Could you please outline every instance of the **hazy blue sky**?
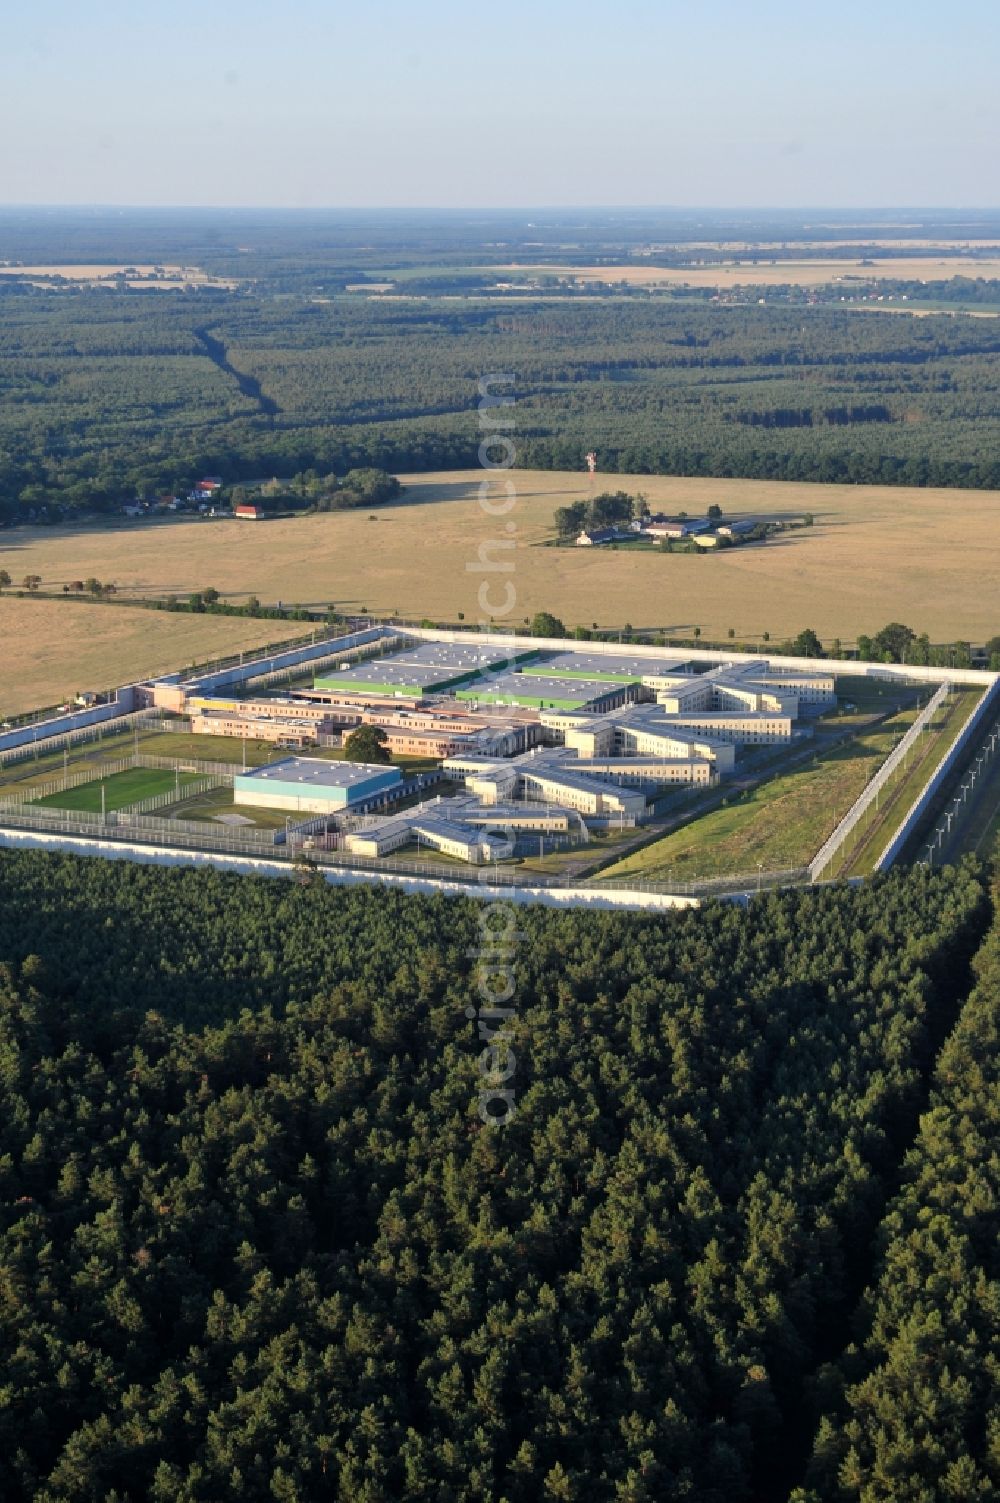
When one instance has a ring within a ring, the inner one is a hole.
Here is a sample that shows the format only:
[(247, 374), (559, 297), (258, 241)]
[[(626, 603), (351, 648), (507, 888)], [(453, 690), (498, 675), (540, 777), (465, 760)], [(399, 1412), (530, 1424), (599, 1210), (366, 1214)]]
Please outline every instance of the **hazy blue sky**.
[(135, 0), (13, 0), (5, 9), (0, 46), (0, 202), (49, 203), (343, 205), (1000, 205), (1000, 2), (990, 0), (845, 0), (821, 9), (802, 0), (617, 0), (518, 0), (496, 7), (447, 0), (370, 0), (367, 5), (328, 0), (183, 0), (148, 8)]

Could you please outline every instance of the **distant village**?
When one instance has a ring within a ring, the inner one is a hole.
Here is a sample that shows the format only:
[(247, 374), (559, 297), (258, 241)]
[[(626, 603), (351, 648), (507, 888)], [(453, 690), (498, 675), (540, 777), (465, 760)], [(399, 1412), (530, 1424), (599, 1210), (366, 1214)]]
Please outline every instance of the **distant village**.
[(309, 510), (329, 511), (382, 504), (397, 499), (404, 489), (396, 477), (376, 467), (353, 468), (342, 476), (311, 471), (287, 480), (277, 478), (238, 482), (228, 485), (228, 495), (223, 500), (224, 480), (218, 475), (205, 476), (183, 494), (165, 493), (155, 497), (138, 496), (122, 505), (121, 513), (130, 518), (152, 518), (166, 513), (193, 512), (202, 516), (234, 518), (245, 521), (257, 521)]
[(136, 499), (123, 505), (122, 512), (126, 517), (137, 518), (163, 512), (175, 512), (195, 510), (205, 515), (213, 510), (214, 504), (223, 488), (222, 478), (218, 476), (208, 476), (197, 482), (190, 491), (183, 495), (164, 494), (152, 500)]
[[(165, 494), (152, 500), (137, 499), (122, 506), (123, 515), (133, 518), (146, 517), (166, 512), (174, 513), (195, 511), (201, 515), (216, 516), (219, 510), (215, 503), (220, 500), (223, 482), (220, 476), (210, 476), (198, 481), (186, 495)], [(262, 520), (267, 515), (262, 505), (251, 502), (238, 502), (231, 508), (223, 508), (225, 515), (242, 520)]]

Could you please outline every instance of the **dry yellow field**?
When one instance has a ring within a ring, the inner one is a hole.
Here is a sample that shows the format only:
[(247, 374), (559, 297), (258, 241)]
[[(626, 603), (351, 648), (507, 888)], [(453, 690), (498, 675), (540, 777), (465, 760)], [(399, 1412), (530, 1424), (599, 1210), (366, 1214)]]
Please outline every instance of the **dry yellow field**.
[(933, 256), (906, 258), (876, 255), (869, 264), (840, 259), (813, 259), (770, 263), (763, 251), (759, 264), (718, 264), (665, 268), (643, 265), (624, 266), (512, 265), (497, 266), (497, 271), (524, 276), (561, 276), (585, 282), (647, 286), (677, 286), (730, 288), (742, 285), (780, 285), (821, 286), (845, 280), (945, 280), (958, 275), (987, 278), (1000, 278), (1000, 258), (971, 259), (964, 256)]
[(157, 612), (117, 606), (17, 598), (0, 596), (0, 717), (56, 703), (82, 690), (102, 690), (143, 676), (304, 633), (304, 624)]
[[(78, 263), (25, 265), (9, 263), (0, 265), (0, 275), (58, 277), (81, 282), (98, 280), (119, 275), (128, 270), (141, 276), (151, 276), (157, 268), (155, 263), (120, 263), (82, 264)], [(157, 263), (162, 271), (181, 281), (203, 281), (208, 279), (206, 273), (197, 267), (186, 267), (176, 264)]]
[[(44, 589), (93, 575), (140, 595), (182, 594), (211, 585), (237, 601), (254, 592), (266, 603), (335, 604), (339, 609), (446, 619), (461, 611), (470, 625), (480, 620), (479, 589), (485, 584), (498, 622), (519, 623), (539, 609), (550, 609), (569, 625), (661, 627), (680, 634), (698, 625), (706, 637), (724, 637), (730, 627), (747, 640), (767, 630), (776, 639), (810, 626), (822, 636), (846, 640), (898, 618), (938, 640), (984, 639), (1000, 631), (1000, 493), (660, 477), (516, 471), (494, 475), (494, 498), (502, 506), (506, 478), (516, 487), (516, 499), (508, 512), (490, 516), (478, 502), (483, 470), (403, 476), (407, 501), (375, 512), (337, 512), (269, 522), (176, 521), (119, 528), (23, 529), (0, 534), (0, 563), (17, 581), (30, 571), (42, 575)], [(555, 508), (604, 489), (645, 493), (652, 508), (701, 515), (715, 502), (729, 514), (794, 518), (811, 511), (816, 524), (762, 544), (705, 556), (597, 548), (547, 547)], [(136, 669), (162, 665), (164, 654), (154, 651)], [(482, 571), (480, 549), (486, 545), (485, 563), (513, 566)]]
[[(996, 239), (915, 237), (909, 239), (874, 236), (858, 226), (858, 233), (852, 243), (873, 249), (876, 254), (886, 250), (941, 249), (1000, 249)], [(790, 239), (782, 241), (683, 241), (663, 242), (678, 250), (708, 249), (738, 253), (761, 253), (771, 249), (843, 249), (845, 240), (802, 240)]]

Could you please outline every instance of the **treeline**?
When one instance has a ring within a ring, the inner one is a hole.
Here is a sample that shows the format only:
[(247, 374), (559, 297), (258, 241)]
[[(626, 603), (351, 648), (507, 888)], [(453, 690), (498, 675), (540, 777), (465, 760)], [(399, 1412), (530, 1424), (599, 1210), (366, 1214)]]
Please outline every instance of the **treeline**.
[(576, 536), (584, 528), (604, 528), (626, 524), (650, 513), (645, 497), (632, 495), (620, 490), (615, 492), (603, 492), (587, 500), (581, 500), (556, 509), (554, 515), (554, 523), (557, 533), (564, 538)]
[[(0, 1400), (0, 1489), (5, 1499), (303, 1500), (455, 1499), (455, 1503), (687, 1499), (723, 1503), (782, 1495), (801, 1475), (813, 1433), (801, 1398), (815, 1371), (842, 1347), (844, 1323), (871, 1271), (868, 1248), (918, 1119), (934, 1054), (969, 986), (968, 960), (990, 918), (983, 886), (972, 870), (912, 871), (851, 888), (767, 895), (744, 911), (725, 904), (663, 918), (407, 898), (389, 889), (334, 890), (306, 875), (300, 883), (0, 852), (0, 1136), (3, 1396)], [(502, 1131), (484, 1124), (479, 1109), (483, 1081), (480, 961), (486, 925), (512, 979), (500, 1049), (516, 1110)], [(996, 1210), (976, 1200), (984, 1247)]]
[(860, 405), (830, 407), (817, 412), (810, 408), (792, 408), (778, 407), (763, 411), (753, 410), (738, 412), (737, 417), (740, 422), (752, 427), (781, 428), (811, 427), (821, 422), (837, 426), (846, 426), (859, 423), (888, 423), (893, 421), (892, 411), (885, 403), (869, 403)]
[(105, 294), (97, 298), (48, 294), (7, 300), (0, 349), (5, 371), (0, 409), (0, 519), (54, 520), (68, 510), (110, 510), (131, 494), (174, 489), (213, 472), (232, 484), (266, 475), (327, 474), (372, 467), (392, 472), (476, 466), (479, 452), (479, 379), (493, 371), (515, 374), (514, 438), (519, 465), (583, 471), (586, 452), (596, 449), (600, 471), (987, 488), (1000, 486), (996, 419), (1000, 333), (992, 320), (865, 318), (833, 308), (723, 307), (673, 301), (539, 303), (513, 310), (478, 304), (262, 297), (250, 293), (222, 301), (207, 325), (204, 310), (179, 293)]
[(1000, 1494), (1000, 1266), (1000, 1158), (1000, 925), (995, 923), (975, 962), (977, 983), (937, 1061), (929, 1107), (903, 1169), (903, 1184), (878, 1232), (875, 1276), (854, 1320), (856, 1338), (837, 1364), (819, 1375), (823, 1409), (809, 1470), (810, 1491), (797, 1494), (798, 1503), (911, 1503), (936, 1497), (970, 1503)]
[(333, 511), (383, 504), (402, 496), (403, 486), (397, 478), (378, 467), (354, 468), (341, 477), (334, 473), (321, 474), (312, 468), (294, 476), (285, 484), (276, 479), (250, 490), (238, 485), (233, 487), (227, 498), (230, 507), (250, 503), (260, 507), (265, 513), (298, 510)]

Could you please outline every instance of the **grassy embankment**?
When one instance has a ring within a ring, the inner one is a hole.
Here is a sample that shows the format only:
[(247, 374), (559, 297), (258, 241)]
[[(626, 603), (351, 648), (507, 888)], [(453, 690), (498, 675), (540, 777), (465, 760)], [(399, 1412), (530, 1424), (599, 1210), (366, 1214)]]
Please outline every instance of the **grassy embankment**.
[[(761, 865), (768, 871), (807, 865), (915, 718), (918, 710), (913, 705), (837, 747), (819, 754), (807, 767), (774, 778), (602, 871), (594, 880), (627, 879), (683, 882), (732, 874), (751, 874)], [(914, 779), (918, 788), (974, 707), (975, 692), (961, 691), (925, 737), (921, 751), (927, 759), (918, 773), (914, 757), (880, 804), (878, 815), (860, 833), (861, 837), (886, 832), (884, 841), (872, 838), (876, 858), (913, 797)], [(867, 849), (857, 857), (862, 862), (869, 859)]]

